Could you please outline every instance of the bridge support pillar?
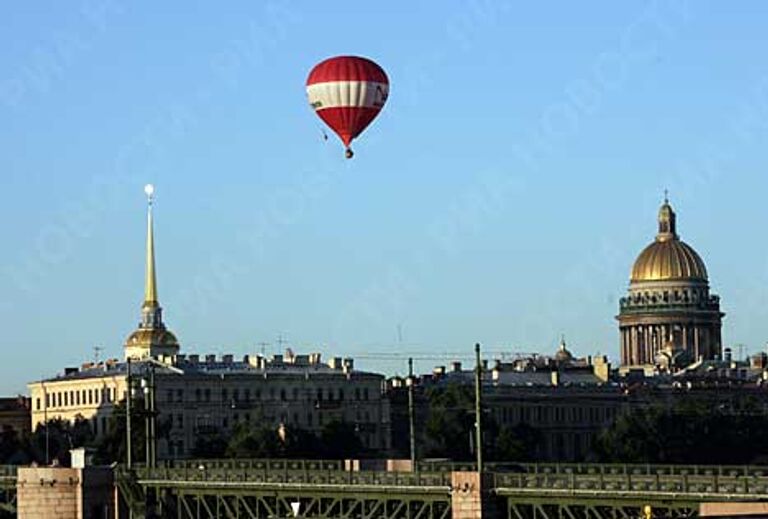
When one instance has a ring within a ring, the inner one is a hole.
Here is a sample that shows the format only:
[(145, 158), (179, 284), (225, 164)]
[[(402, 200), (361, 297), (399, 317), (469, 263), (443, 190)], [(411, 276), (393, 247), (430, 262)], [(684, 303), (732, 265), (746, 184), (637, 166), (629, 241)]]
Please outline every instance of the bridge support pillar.
[(29, 519), (45, 519), (53, 517), (64, 519), (86, 519), (106, 517), (114, 517), (113, 482), (112, 468), (106, 467), (65, 468), (61, 467), (19, 467), (17, 478), (17, 508), (19, 517)]
[(493, 488), (493, 482), (492, 475), (475, 472), (453, 472), (451, 476), (451, 499), (452, 519), (493, 519), (500, 517), (496, 499), (492, 492)]

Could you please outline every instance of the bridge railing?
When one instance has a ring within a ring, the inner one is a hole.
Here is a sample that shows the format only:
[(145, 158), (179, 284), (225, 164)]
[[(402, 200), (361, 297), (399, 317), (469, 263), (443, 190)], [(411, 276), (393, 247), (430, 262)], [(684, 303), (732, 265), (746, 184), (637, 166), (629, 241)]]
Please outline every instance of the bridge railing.
[(537, 491), (597, 492), (612, 493), (621, 492), (644, 493), (705, 494), (768, 496), (768, 477), (752, 475), (735, 475), (714, 473), (710, 474), (666, 474), (604, 473), (600, 472), (591, 474), (573, 472), (569, 473), (556, 473), (493, 473), (494, 488), (511, 491)]
[(451, 474), (446, 472), (426, 473), (359, 471), (349, 471), (333, 469), (323, 470), (313, 470), (307, 467), (299, 470), (284, 466), (281, 470), (267, 464), (259, 468), (253, 467), (240, 468), (216, 466), (212, 467), (201, 463), (196, 467), (171, 468), (167, 467), (152, 468), (140, 467), (134, 469), (135, 477), (143, 484), (151, 484), (161, 486), (173, 486), (183, 483), (195, 484), (201, 482), (231, 484), (289, 484), (322, 485), (382, 486), (401, 487), (449, 487), (451, 483)]
[(168, 460), (161, 462), (160, 466), (164, 468), (187, 468), (198, 469), (202, 467), (209, 469), (254, 469), (261, 470), (265, 469), (274, 470), (345, 470), (345, 462), (341, 460), (266, 459), (189, 459), (187, 460)]
[(0, 465), (0, 486), (7, 487), (16, 485), (17, 473), (17, 466), (7, 465)]
[[(491, 462), (486, 464), (487, 472), (508, 473), (551, 474), (608, 475), (639, 475), (720, 476), (739, 476), (768, 477), (768, 466), (752, 465), (666, 465), (644, 464), (601, 464), (579, 463), (526, 463), (504, 462)], [(420, 461), (418, 465), (420, 470), (433, 472), (438, 471), (475, 471), (475, 464), (470, 462), (426, 461)]]

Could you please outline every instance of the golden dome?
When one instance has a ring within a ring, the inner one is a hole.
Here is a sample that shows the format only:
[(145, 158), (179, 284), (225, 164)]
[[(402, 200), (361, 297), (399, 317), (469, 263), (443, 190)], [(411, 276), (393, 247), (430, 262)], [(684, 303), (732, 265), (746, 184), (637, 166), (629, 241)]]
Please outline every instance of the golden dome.
[(708, 278), (706, 267), (702, 259), (692, 247), (680, 240), (676, 232), (676, 215), (666, 200), (659, 211), (659, 232), (655, 241), (643, 250), (637, 259), (632, 269), (631, 278), (631, 283), (640, 282), (678, 280), (693, 280), (706, 282)]
[(125, 343), (126, 347), (135, 346), (147, 346), (151, 345), (168, 346), (177, 346), (178, 342), (174, 334), (171, 332), (163, 328), (153, 328), (149, 329), (143, 328), (139, 328), (128, 337)]

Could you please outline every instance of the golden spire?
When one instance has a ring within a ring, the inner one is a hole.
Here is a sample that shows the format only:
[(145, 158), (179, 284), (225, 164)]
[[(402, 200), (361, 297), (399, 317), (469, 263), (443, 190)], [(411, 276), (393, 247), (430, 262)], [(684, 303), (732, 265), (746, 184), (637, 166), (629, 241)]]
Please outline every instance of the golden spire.
[(154, 246), (153, 233), (152, 210), (154, 187), (151, 183), (145, 186), (145, 191), (148, 200), (147, 219), (146, 267), (145, 294), (144, 306), (158, 306), (157, 287), (155, 269)]

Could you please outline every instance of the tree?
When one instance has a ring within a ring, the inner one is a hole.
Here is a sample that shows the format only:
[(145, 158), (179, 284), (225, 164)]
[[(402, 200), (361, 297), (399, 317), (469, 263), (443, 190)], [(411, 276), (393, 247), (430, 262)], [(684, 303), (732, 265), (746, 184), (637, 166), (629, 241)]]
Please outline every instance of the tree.
[(449, 458), (455, 460), (472, 460), (473, 456), (470, 447), (470, 439), (474, 429), (473, 402), (473, 387), (451, 384), (446, 386), (431, 388), (427, 391), (427, 397), (429, 404), (429, 412), (425, 427), (425, 436), (426, 442), (425, 453), (426, 457), (432, 457)]
[(338, 459), (357, 458), (364, 454), (365, 450), (361, 441), (358, 435), (356, 426), (348, 422), (334, 420), (325, 425), (320, 436), (320, 451), (323, 457), (327, 459)]
[(264, 458), (277, 457), (281, 450), (280, 440), (277, 431), (271, 428), (265, 426), (259, 427), (253, 427), (249, 424), (240, 423), (235, 427), (225, 450), (226, 456), (232, 458)]
[(768, 438), (764, 433), (768, 425), (768, 416), (760, 412), (756, 412), (747, 405), (711, 405), (705, 402), (692, 400), (670, 408), (655, 407), (637, 410), (619, 417), (614, 424), (599, 437), (595, 444), (595, 450), (598, 460), (603, 462), (634, 463), (721, 464), (748, 464), (768, 458)]
[(322, 453), (320, 441), (316, 435), (304, 429), (289, 426), (286, 430), (285, 440), (282, 445), (282, 454), (284, 457), (298, 459), (310, 459), (318, 457)]
[(39, 425), (29, 438), (27, 447), (30, 460), (43, 464), (46, 462), (46, 445), (48, 456), (48, 462), (53, 463), (57, 462), (63, 465), (68, 465), (70, 461), (70, 449), (92, 445), (94, 438), (89, 421), (79, 417), (73, 423), (58, 418)]
[[(93, 446), (95, 447), (94, 462), (101, 464), (110, 464), (114, 462), (127, 463), (127, 406), (124, 400), (115, 405), (108, 419), (106, 432), (100, 436)], [(146, 438), (145, 433), (146, 426), (145, 422), (144, 403), (139, 399), (134, 399), (131, 408), (131, 439), (132, 461), (144, 463), (145, 459), (145, 442)]]
[(15, 429), (11, 427), (4, 427), (0, 433), (0, 464), (11, 464), (24, 463), (27, 457), (22, 440)]
[(525, 423), (521, 423), (511, 427), (502, 427), (492, 442), (490, 452), (490, 457), (495, 461), (507, 461), (526, 462), (537, 460), (538, 448), (541, 441), (541, 432), (533, 427)]

